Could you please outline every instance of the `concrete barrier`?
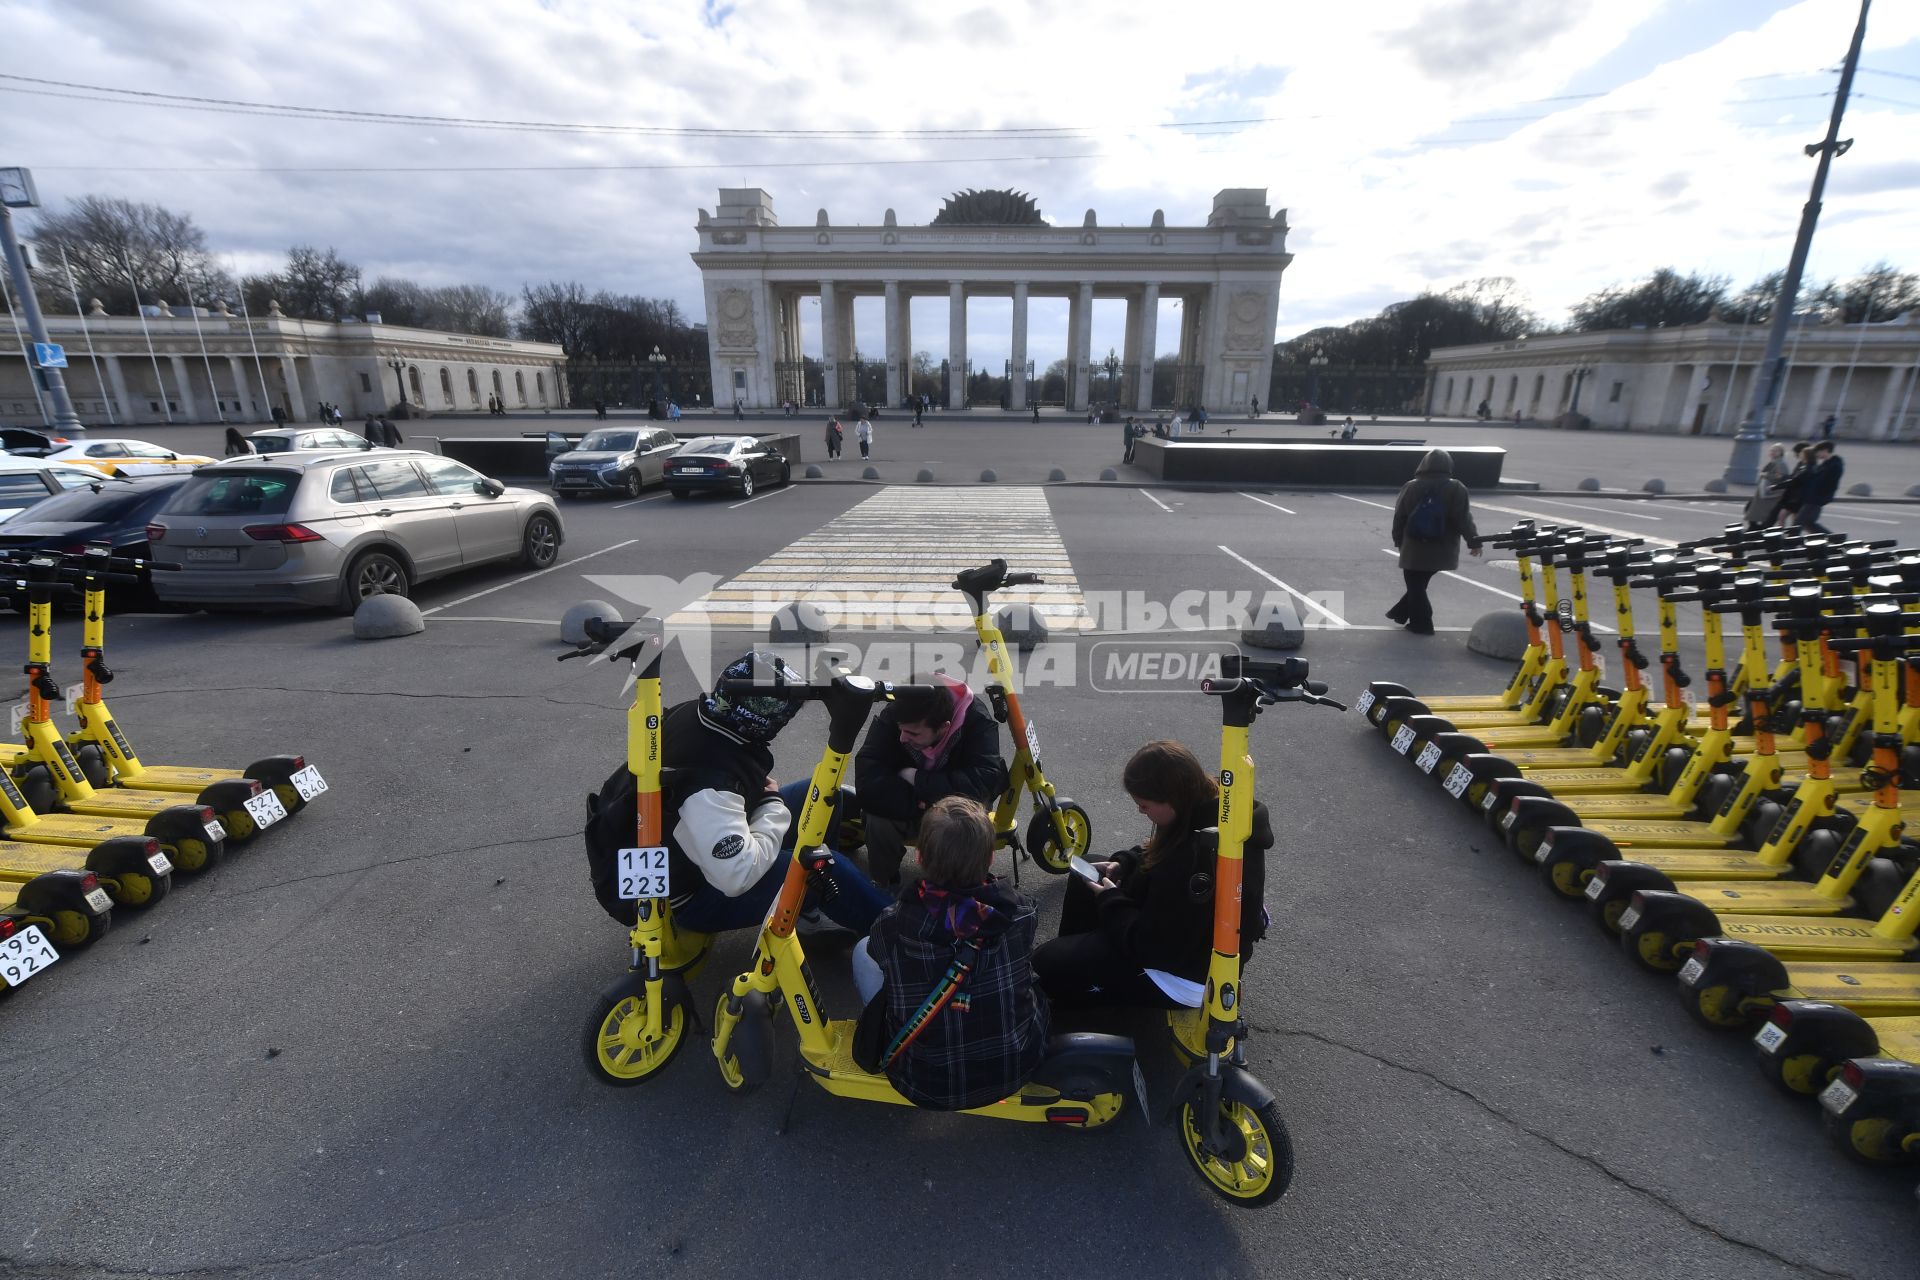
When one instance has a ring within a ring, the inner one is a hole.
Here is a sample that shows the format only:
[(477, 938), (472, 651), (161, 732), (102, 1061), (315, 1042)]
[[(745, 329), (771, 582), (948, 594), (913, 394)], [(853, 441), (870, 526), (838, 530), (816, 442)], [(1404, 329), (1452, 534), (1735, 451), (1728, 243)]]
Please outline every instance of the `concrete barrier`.
[[(1358, 447), (1350, 443), (1298, 444), (1247, 440), (1167, 441), (1149, 437), (1137, 441), (1136, 462), (1148, 473), (1161, 480), (1283, 484), (1292, 486), (1363, 487), (1396, 488), (1410, 479), (1429, 450), (1422, 446), (1380, 444)], [(1453, 475), (1471, 489), (1497, 489), (1506, 450), (1489, 446), (1463, 446), (1447, 449), (1454, 462)]]

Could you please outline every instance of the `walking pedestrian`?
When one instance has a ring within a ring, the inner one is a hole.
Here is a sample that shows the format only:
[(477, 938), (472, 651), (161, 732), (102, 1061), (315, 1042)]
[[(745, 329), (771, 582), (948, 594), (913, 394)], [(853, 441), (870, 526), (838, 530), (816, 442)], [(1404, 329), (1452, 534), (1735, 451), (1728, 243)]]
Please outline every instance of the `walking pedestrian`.
[(1031, 421), (1037, 424), (1040, 420), (1040, 408), (1037, 399), (1031, 405)]
[(741, 399), (736, 397), (734, 403), (734, 419), (740, 421), (744, 421), (743, 405)]
[(1831, 440), (1822, 440), (1810, 450), (1811, 465), (1804, 478), (1800, 495), (1798, 526), (1805, 531), (1824, 534), (1831, 532), (1818, 522), (1823, 509), (1837, 495), (1845, 465), (1836, 453)]
[(859, 420), (856, 427), (856, 434), (862, 458), (867, 460), (870, 456), (870, 448), (873, 437), (873, 428), (867, 417), (863, 415)]
[(225, 446), (223, 456), (229, 457), (247, 455), (255, 452), (251, 444), (235, 427), (228, 426), (225, 433)]
[(388, 447), (397, 448), (402, 447), (403, 441), (401, 433), (388, 418), (382, 416), (377, 419), (376, 424), (380, 431), (382, 442)]
[(844, 431), (837, 418), (830, 418), (825, 428), (825, 441), (829, 460), (837, 460), (841, 455), (844, 437)]
[(1385, 614), (1415, 635), (1434, 635), (1432, 607), (1426, 590), (1436, 573), (1458, 568), (1460, 539), (1465, 538), (1473, 556), (1481, 556), (1482, 548), (1471, 514), (1469, 493), (1464, 485), (1452, 477), (1453, 463), (1447, 451), (1435, 448), (1424, 457), (1412, 480), (1402, 487), (1395, 505), (1391, 532), (1405, 583), (1404, 594)]
[(918, 399), (916, 397), (913, 404), (913, 418), (912, 425), (915, 429), (922, 427), (922, 409)]
[(1750, 529), (1766, 528), (1774, 523), (1782, 502), (1782, 487), (1792, 471), (1785, 459), (1785, 446), (1775, 443), (1769, 446), (1766, 460), (1760, 468), (1755, 490), (1743, 514)]
[(1134, 417), (1130, 417), (1125, 420), (1123, 431), (1123, 463), (1131, 464), (1134, 460), (1136, 442), (1139, 434)]
[(1782, 526), (1791, 527), (1797, 523), (1805, 481), (1812, 464), (1808, 455), (1813, 443), (1801, 440), (1792, 446), (1792, 465), (1785, 480), (1780, 485), (1781, 499), (1778, 512), (1778, 521)]
[(1257, 395), (1251, 398), (1251, 416), (1256, 419), (1260, 418), (1261, 412)]
[(1824, 441), (1832, 441), (1837, 419), (1836, 415), (1829, 413), (1820, 426), (1820, 439)]

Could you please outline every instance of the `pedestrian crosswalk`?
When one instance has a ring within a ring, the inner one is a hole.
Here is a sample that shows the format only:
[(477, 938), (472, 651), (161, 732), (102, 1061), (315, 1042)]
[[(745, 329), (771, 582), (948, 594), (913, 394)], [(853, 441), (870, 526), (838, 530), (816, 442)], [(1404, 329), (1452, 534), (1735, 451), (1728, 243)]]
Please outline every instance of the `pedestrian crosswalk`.
[(819, 606), (833, 630), (968, 630), (972, 622), (964, 597), (950, 586), (956, 572), (1004, 557), (1011, 571), (1039, 573), (1041, 585), (1008, 588), (992, 596), (993, 605), (1029, 603), (1055, 632), (1085, 630), (1090, 624), (1086, 604), (1043, 488), (1036, 486), (938, 488), (891, 486), (717, 587), (673, 616), (671, 624), (765, 630), (777, 610), (800, 599)]

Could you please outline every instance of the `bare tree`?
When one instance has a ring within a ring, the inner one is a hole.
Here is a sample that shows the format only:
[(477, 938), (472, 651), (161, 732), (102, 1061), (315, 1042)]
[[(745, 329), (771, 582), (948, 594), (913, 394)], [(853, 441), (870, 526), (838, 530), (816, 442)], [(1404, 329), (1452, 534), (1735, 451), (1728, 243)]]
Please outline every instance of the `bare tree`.
[(185, 303), (190, 292), (197, 304), (234, 297), (232, 280), (216, 266), (206, 247), (205, 234), (189, 216), (152, 204), (87, 194), (69, 203), (63, 211), (42, 216), (33, 232), (42, 249), (43, 283), (42, 305), (52, 312), (71, 313), (74, 305), (63, 274), (57, 269), (62, 249), (73, 271), (82, 302), (98, 297), (111, 314), (132, 314), (135, 282), (143, 304)]
[(1721, 276), (1682, 275), (1671, 268), (1660, 268), (1645, 280), (1629, 286), (1616, 286), (1594, 293), (1570, 309), (1575, 331), (1588, 331), (1695, 324), (1706, 320), (1727, 301), (1728, 278)]
[(263, 315), (276, 300), (289, 317), (334, 321), (348, 313), (348, 302), (359, 292), (360, 268), (342, 259), (331, 246), (323, 251), (305, 244), (289, 248), (287, 266), (281, 273), (260, 277), (248, 277), (242, 281), (249, 312)]

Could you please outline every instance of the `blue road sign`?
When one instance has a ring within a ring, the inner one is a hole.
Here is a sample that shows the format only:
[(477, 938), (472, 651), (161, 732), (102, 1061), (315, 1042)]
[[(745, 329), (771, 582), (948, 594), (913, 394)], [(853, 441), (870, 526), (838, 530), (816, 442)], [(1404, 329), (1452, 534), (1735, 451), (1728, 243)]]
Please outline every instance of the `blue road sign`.
[(35, 342), (33, 347), (36, 364), (42, 368), (69, 368), (63, 347), (59, 344), (44, 343)]

